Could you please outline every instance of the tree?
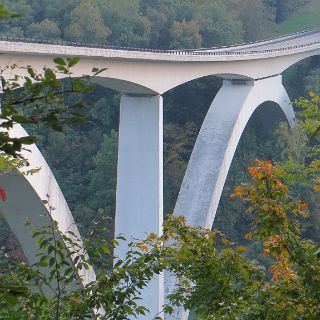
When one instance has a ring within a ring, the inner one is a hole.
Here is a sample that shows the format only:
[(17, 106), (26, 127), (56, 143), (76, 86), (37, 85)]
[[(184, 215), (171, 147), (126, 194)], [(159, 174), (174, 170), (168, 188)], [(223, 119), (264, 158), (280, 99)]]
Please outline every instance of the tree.
[(233, 13), (228, 11), (225, 5), (221, 1), (217, 1), (213, 2), (208, 0), (197, 0), (195, 8), (194, 19), (200, 23), (200, 31), (203, 41), (203, 46), (207, 47), (230, 44), (241, 43), (243, 36), (243, 30), (241, 24), (235, 17)]
[(199, 24), (195, 21), (186, 21), (184, 20), (181, 22), (176, 21), (171, 27), (170, 30), (171, 41), (170, 42), (170, 48), (175, 49), (186, 48), (184, 49), (193, 48), (200, 48), (202, 40), (201, 36), (199, 32)]
[[(56, 64), (56, 69), (52, 69), (44, 67), (41, 73), (37, 73), (32, 67), (26, 67), (26, 75), (21, 76), (17, 75), (13, 80), (6, 78), (6, 72), (9, 68), (13, 73), (18, 66), (7, 66), (2, 72), (0, 78), (3, 92), (1, 104), (2, 104), (2, 112), (0, 116), (2, 120), (0, 127), (6, 130), (0, 132), (0, 145), (1, 149), (4, 153), (15, 157), (19, 156), (22, 146), (34, 143), (36, 140), (36, 136), (29, 136), (18, 138), (11, 138), (9, 130), (13, 127), (15, 123), (27, 125), (44, 125), (57, 131), (62, 131), (64, 125), (77, 123), (82, 121), (88, 117), (80, 111), (86, 106), (81, 99), (81, 94), (90, 92), (93, 88), (88, 82), (88, 76), (80, 78), (73, 79), (71, 69), (74, 65), (78, 63), (79, 58), (75, 57), (65, 59), (59, 58), (53, 59)], [(64, 80), (58, 80), (57, 75), (58, 71), (63, 74)], [(93, 74), (98, 74), (101, 70), (93, 68)], [(68, 96), (70, 103), (65, 103)], [(15, 90), (21, 88), (24, 90)]]
[(165, 125), (164, 130), (165, 133), (164, 150), (164, 212), (173, 212), (175, 204), (182, 181), (191, 153), (191, 149), (196, 139), (197, 131), (193, 123), (189, 122), (182, 127), (172, 124)]
[(318, 96), (320, 93), (320, 68), (315, 68), (311, 70), (307, 76), (303, 78), (305, 86), (305, 94), (307, 94), (310, 92), (315, 92)]
[(102, 17), (106, 24), (112, 31), (108, 40), (108, 41), (114, 45), (133, 47), (144, 47), (148, 46), (150, 38), (150, 23), (149, 19), (141, 14), (140, 7), (140, 0), (120, 0), (116, 1), (108, 0), (98, 0), (97, 3), (101, 12)]
[[(318, 99), (313, 93), (310, 100), (300, 101), (305, 109), (304, 133), (299, 141), (306, 143), (305, 136), (311, 141), (307, 160), (301, 157), (301, 152), (290, 142), (283, 142), (288, 148), (285, 154), (300, 157), (302, 163), (283, 164), (286, 174), (270, 162), (257, 161), (255, 166), (249, 169), (253, 181), (236, 189), (235, 196), (245, 199), (254, 222), (250, 236), (262, 244), (264, 256), (274, 260), (269, 264), (273, 280), (267, 279), (262, 266), (243, 257), (244, 247), (230, 243), (220, 232), (188, 227), (183, 218), (167, 218), (163, 237), (158, 238), (152, 234), (143, 241), (131, 244), (127, 257), (116, 261), (112, 270), (103, 265), (96, 281), (83, 288), (73, 290), (69, 284), (73, 281), (77, 282), (76, 271), (79, 266), (72, 267), (69, 260), (72, 246), (77, 250), (77, 246), (72, 243), (72, 235), (65, 241), (71, 245), (66, 247), (51, 230), (56, 228), (54, 221), (47, 227), (33, 231), (40, 248), (39, 263), (30, 267), (22, 265), (19, 271), (0, 276), (0, 314), (1, 318), (20, 319), (40, 318), (71, 319), (94, 317), (92, 309), (104, 307), (107, 318), (123, 319), (148, 312), (145, 308), (139, 305), (139, 292), (153, 276), (166, 269), (174, 273), (181, 281), (170, 297), (165, 309), (169, 314), (173, 306), (179, 305), (196, 310), (200, 317), (207, 319), (289, 319), (317, 319), (319, 315), (318, 245), (302, 238), (298, 227), (299, 221), (307, 214), (307, 207), (301, 195), (294, 195), (290, 185), (309, 179), (315, 191), (319, 189), (317, 177), (318, 161), (310, 159), (314, 155), (319, 128)], [(33, 80), (44, 80), (42, 89), (34, 96), (30, 88), (40, 88), (26, 85), (30, 96), (23, 96), (30, 106), (30, 97), (39, 97), (42, 102), (38, 107), (41, 117), (31, 119), (29, 114), (14, 113), (7, 115), (7, 126), (16, 121), (34, 123), (39, 123), (44, 119), (53, 127), (61, 131), (61, 124), (69, 124), (65, 117), (53, 111), (53, 121), (43, 104), (48, 103), (53, 107), (59, 104), (54, 98), (61, 88), (61, 83), (46, 70), (48, 74), (35, 79), (30, 68), (29, 77)], [(188, 132), (179, 132), (178, 137), (168, 137), (176, 142), (168, 159), (169, 169), (174, 170), (173, 158), (179, 159), (178, 175), (182, 170), (190, 148), (185, 145), (194, 139), (195, 125), (187, 123)], [(94, 158), (99, 168), (103, 159), (110, 159), (110, 172), (114, 169), (113, 163), (116, 153), (110, 150), (116, 148), (116, 132), (105, 137), (104, 149)], [(110, 244), (103, 241), (94, 247), (92, 256), (94, 260), (106, 255), (112, 260), (111, 253), (118, 239), (114, 239)], [(19, 95), (13, 95), (13, 87), (8, 87), (5, 111), (11, 112), (17, 103)], [(59, 60), (56, 61), (58, 71), (66, 72), (77, 59)], [(53, 286), (54, 296), (42, 295), (34, 289), (38, 284)], [(190, 17), (190, 6), (185, 5), (180, 22)], [(86, 255), (80, 251), (82, 266), (88, 263)], [(49, 278), (42, 272), (44, 267), (52, 267)], [(68, 144), (63, 144), (58, 133), (55, 138), (60, 146), (68, 148)], [(100, 177), (97, 173), (93, 180), (98, 183), (92, 191), (98, 188)], [(62, 285), (59, 289), (51, 284), (51, 280)], [(182, 121), (185, 125), (190, 115), (185, 115)], [(87, 237), (84, 242), (93, 244), (92, 238)], [(49, 94), (51, 100), (46, 100), (43, 93)], [(72, 82), (76, 87), (79, 82)], [(286, 179), (291, 183), (287, 186)]]
[(243, 37), (245, 41), (261, 40), (265, 36), (266, 32), (270, 26), (274, 23), (275, 16), (271, 9), (266, 6), (262, 0), (242, 0), (240, 1), (228, 0), (227, 3), (230, 11), (234, 13), (238, 18), (241, 22), (244, 33)]
[(39, 23), (33, 23), (29, 25), (27, 31), (27, 35), (33, 38), (38, 39), (47, 40), (51, 39), (56, 40), (61, 38), (61, 32), (58, 26), (55, 22), (50, 20), (46, 18), (47, 19), (45, 19)]
[(308, 0), (290, 0), (284, 1), (280, 0), (276, 0), (276, 5), (277, 11), (276, 18), (276, 22), (280, 22), (284, 20), (289, 14), (308, 2), (310, 1)]
[[(27, 28), (27, 27), (34, 19), (33, 15), (33, 11), (27, 0), (23, 0), (13, 1), (8, 0), (6, 1), (2, 1), (6, 7), (10, 12), (17, 13), (13, 16), (4, 16), (5, 20), (0, 21), (1, 29), (1, 33), (10, 34), (13, 28), (13, 33), (17, 33), (18, 29), (20, 33), (23, 34), (23, 30)], [(19, 19), (12, 19), (8, 24), (8, 18), (12, 18), (19, 17)]]
[(107, 38), (110, 34), (110, 30), (105, 26), (103, 21), (99, 10), (95, 4), (91, 1), (82, 1), (78, 6), (73, 9), (70, 15), (70, 23), (66, 30), (65, 36), (68, 40), (86, 43), (105, 43)]
[[(91, 172), (91, 179), (89, 189), (90, 196), (88, 197), (92, 207), (96, 210), (102, 209), (108, 212), (108, 216), (112, 216), (115, 211), (115, 196), (117, 173), (118, 133), (116, 131), (112, 131), (109, 135), (104, 135), (102, 143), (99, 151), (93, 160), (95, 164), (95, 170)], [(104, 188), (100, 188), (103, 184)]]

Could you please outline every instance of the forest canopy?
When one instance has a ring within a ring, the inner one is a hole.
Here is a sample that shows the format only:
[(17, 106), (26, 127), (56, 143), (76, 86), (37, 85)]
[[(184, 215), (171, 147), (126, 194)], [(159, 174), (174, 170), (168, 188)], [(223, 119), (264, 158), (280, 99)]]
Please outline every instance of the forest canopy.
[(209, 0), (114, 0), (5, 0), (4, 2), (10, 11), (22, 13), (23, 17), (10, 23), (2, 22), (1, 29), (2, 34), (19, 37), (29, 37), (39, 39), (61, 39), (80, 42), (101, 43), (107, 43), (112, 45), (163, 48), (184, 48), (222, 45), (263, 38), (268, 27), (283, 20), (291, 13), (309, 1), (306, 0), (228, 0), (224, 1), (220, 0), (213, 1)]

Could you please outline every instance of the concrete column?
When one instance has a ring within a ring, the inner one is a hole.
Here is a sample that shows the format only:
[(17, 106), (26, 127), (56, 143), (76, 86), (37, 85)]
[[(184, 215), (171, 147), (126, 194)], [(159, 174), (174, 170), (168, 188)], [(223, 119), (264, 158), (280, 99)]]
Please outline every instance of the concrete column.
[[(118, 162), (117, 195), (116, 202), (115, 235), (123, 234), (128, 241), (145, 238), (148, 233), (155, 233), (159, 235), (162, 233), (163, 213), (163, 101), (161, 96), (133, 96), (125, 95), (121, 97), (120, 110), (120, 116)], [(154, 279), (142, 293), (142, 299), (139, 303), (147, 307), (151, 313), (146, 317), (140, 317), (139, 319), (149, 319), (161, 313), (163, 302), (163, 277), (159, 276)], [(114, 252), (117, 257), (124, 257), (127, 250), (127, 245), (123, 244)]]

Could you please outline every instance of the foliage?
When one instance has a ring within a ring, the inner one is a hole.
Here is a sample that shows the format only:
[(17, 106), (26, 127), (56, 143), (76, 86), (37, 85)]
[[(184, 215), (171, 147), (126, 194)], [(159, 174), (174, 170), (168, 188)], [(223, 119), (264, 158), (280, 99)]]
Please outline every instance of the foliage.
[(263, 317), (267, 319), (317, 319), (320, 313), (318, 291), (319, 283), (317, 275), (320, 266), (317, 256), (319, 246), (309, 240), (302, 239), (300, 235), (300, 225), (295, 216), (305, 217), (307, 213), (307, 204), (299, 199), (292, 198), (287, 187), (280, 179), (284, 177), (284, 172), (272, 165), (270, 161), (263, 162), (256, 160), (256, 167), (248, 168), (254, 182), (237, 188), (232, 197), (240, 197), (249, 203), (248, 213), (254, 214), (254, 222), (252, 231), (247, 235), (251, 238), (255, 238), (262, 242), (264, 247), (263, 255), (271, 257), (274, 261), (269, 268), (272, 273), (272, 279), (258, 295), (258, 305), (252, 311), (249, 319), (259, 319)]
[[(105, 318), (120, 319), (128, 319), (129, 315), (136, 315), (145, 313), (146, 309), (138, 304), (137, 299), (138, 292), (151, 278), (153, 274), (153, 257), (142, 255), (132, 243), (132, 248), (123, 261), (118, 259), (113, 270), (99, 274), (96, 281), (80, 288), (78, 272), (84, 269), (90, 269), (86, 253), (83, 248), (82, 243), (75, 234), (70, 231), (63, 235), (58, 236), (56, 221), (51, 220), (51, 225), (33, 229), (33, 236), (39, 247), (39, 261), (31, 266), (22, 263), (15, 271), (1, 277), (0, 293), (1, 301), (0, 317), (14, 319), (29, 319), (33, 318), (42, 319), (83, 319), (88, 317), (95, 318), (104, 313)], [(95, 243), (95, 254), (102, 255), (109, 255), (113, 248), (111, 243), (109, 247), (102, 242)], [(92, 314), (95, 309), (96, 317)]]
[(21, 14), (14, 14), (8, 11), (8, 10), (5, 6), (4, 4), (0, 4), (0, 19), (9, 18), (14, 18), (21, 17)]
[(277, 14), (276, 18), (277, 22), (282, 21), (292, 12), (296, 10), (296, 9), (309, 2), (311, 1), (307, 0), (290, 0), (284, 1), (278, 0), (276, 1), (277, 9)]
[[(179, 281), (173, 292), (168, 295), (164, 311), (170, 314), (175, 306), (182, 306), (187, 309), (193, 309), (201, 319), (317, 319), (320, 314), (318, 293), (320, 284), (319, 272), (320, 264), (318, 259), (319, 247), (311, 241), (301, 238), (298, 216), (306, 217), (308, 211), (306, 203), (292, 196), (282, 180), (285, 176), (283, 171), (272, 165), (270, 161), (256, 161), (256, 167), (249, 167), (252, 182), (236, 188), (233, 197), (239, 197), (249, 203), (248, 213), (253, 215), (253, 225), (248, 237), (255, 239), (263, 244), (263, 255), (271, 258), (269, 269), (272, 274), (271, 281), (266, 278), (262, 267), (243, 257), (246, 247), (236, 246), (225, 238), (219, 231), (187, 226), (183, 217), (169, 217), (164, 224), (164, 233), (161, 237), (151, 234), (143, 241), (128, 244), (127, 256), (114, 258), (114, 268), (97, 275), (97, 280), (81, 289), (71, 286), (72, 281), (77, 281), (76, 269), (89, 268), (86, 255), (75, 236), (71, 233), (59, 239), (55, 236), (55, 224), (53, 220), (51, 226), (34, 229), (34, 235), (40, 248), (39, 262), (30, 267), (22, 265), (18, 274), (14, 273), (8, 276), (12, 283), (12, 276), (21, 290), (15, 293), (14, 288), (5, 289), (8, 281), (3, 284), (3, 293), (16, 296), (12, 301), (3, 295), (6, 302), (0, 313), (14, 315), (19, 313), (22, 307), (27, 318), (36, 313), (38, 319), (45, 319), (54, 315), (55, 319), (76, 319), (86, 316), (93, 317), (92, 310), (105, 310), (104, 318), (127, 319), (132, 316), (147, 313), (147, 309), (139, 304), (139, 296), (141, 291), (155, 275), (167, 270), (176, 276)], [(111, 245), (101, 242), (95, 245), (95, 255), (110, 255), (114, 245), (118, 244), (119, 239), (112, 240)], [(54, 296), (40, 295), (34, 289), (35, 285), (48, 286), (54, 292)], [(72, 268), (70, 261), (72, 254), (76, 259), (76, 268)], [(42, 268), (49, 268), (49, 273), (44, 273)]]
[(61, 32), (58, 25), (53, 21), (46, 18), (42, 21), (38, 23), (33, 23), (28, 26), (27, 34), (32, 38), (45, 40), (50, 39), (55, 39), (57, 40), (61, 38)]
[[(244, 33), (243, 37), (245, 41), (249, 41), (262, 39), (265, 35), (266, 30), (267, 30), (274, 25), (275, 16), (271, 6), (266, 5), (264, 1), (260, 0), (227, 0), (227, 4), (230, 9), (238, 18), (241, 22)], [(250, 12), (253, 14), (248, 14)]]
[(186, 21), (184, 20), (181, 22), (176, 21), (172, 26), (170, 30), (171, 44), (171, 49), (182, 48), (194, 48), (201, 47), (202, 37), (201, 37), (198, 23), (194, 21)]
[(313, 68), (308, 75), (303, 79), (304, 81), (306, 93), (313, 92), (318, 95), (320, 94), (320, 89), (319, 91), (320, 85), (320, 68)]
[(288, 16), (287, 16), (285, 20), (280, 22), (276, 24), (270, 29), (269, 34), (272, 35), (282, 35), (296, 32), (306, 30), (308, 30), (319, 27), (320, 8), (320, 4), (316, 1), (308, 1), (308, 4), (304, 6), (299, 8)]
[[(36, 140), (36, 136), (27, 136), (18, 138), (10, 136), (10, 130), (15, 124), (34, 125), (42, 124), (56, 131), (62, 131), (64, 125), (78, 123), (88, 118), (81, 111), (85, 106), (81, 99), (81, 94), (90, 92), (92, 88), (90, 84), (87, 83), (88, 77), (72, 78), (71, 68), (78, 63), (79, 58), (75, 57), (65, 59), (59, 58), (53, 59), (56, 65), (55, 69), (44, 67), (41, 73), (37, 73), (31, 66), (26, 67), (8, 66), (1, 71), (0, 79), (3, 93), (1, 102), (2, 110), (0, 117), (2, 121), (0, 126), (3, 130), (0, 133), (0, 148), (4, 153), (15, 157), (19, 156), (23, 145), (33, 144)], [(8, 78), (8, 73), (16, 73), (13, 79)], [(93, 69), (93, 75), (97, 75), (101, 70)], [(69, 104), (64, 103), (69, 95)], [(65, 80), (59, 80), (59, 76), (65, 78)], [(24, 90), (16, 90), (20, 88)]]
[(95, 6), (93, 2), (83, 1), (73, 9), (70, 15), (70, 24), (67, 28), (65, 34), (68, 40), (86, 43), (105, 43), (107, 37), (110, 33), (110, 30), (105, 26), (100, 13), (99, 9)]
[[(132, 0), (97, 0), (91, 1), (69, 0), (57, 0), (54, 4), (50, 1), (44, 0), (37, 1), (31, 0), (5, 0), (5, 3), (11, 11), (23, 13), (23, 18), (16, 21), (11, 25), (3, 24), (2, 32), (10, 35), (31, 36), (41, 39), (46, 36), (50, 39), (55, 39), (59, 37), (75, 41), (105, 43), (107, 40), (111, 45), (168, 48), (184, 47), (185, 43), (177, 42), (177, 28), (182, 30), (178, 31), (187, 34), (183, 37), (189, 38), (191, 34), (194, 41), (186, 40), (188, 45), (199, 46), (201, 41), (209, 46), (241, 41), (262, 36), (265, 32), (264, 27), (271, 25), (275, 16), (271, 14), (273, 6), (261, 1), (250, 2), (250, 0), (232, 1), (180, 1), (176, 0), (158, 1)], [(251, 4), (254, 8), (257, 18), (253, 18)], [(44, 30), (39, 30), (39, 25), (44, 25)], [(248, 23), (250, 19), (252, 26)]]
[[(100, 150), (99, 151), (93, 160), (96, 168), (92, 175), (89, 188), (90, 196), (92, 202), (91, 204), (94, 208), (106, 210), (110, 217), (115, 210), (115, 198), (112, 193), (108, 191), (116, 189), (116, 183), (118, 144), (118, 135), (116, 131), (111, 131), (110, 135), (104, 135)], [(99, 189), (104, 183), (105, 189)]]
[(179, 281), (174, 291), (167, 297), (170, 302), (167, 306), (167, 311), (170, 310), (170, 304), (177, 305), (181, 305), (186, 309), (193, 310), (204, 319), (233, 319), (240, 311), (248, 307), (248, 298), (259, 288), (263, 275), (262, 271), (259, 267), (243, 257), (242, 254), (245, 248), (241, 246), (237, 247), (233, 247), (231, 242), (227, 241), (223, 235), (216, 230), (212, 231), (200, 228), (194, 228), (186, 225), (182, 216), (175, 219), (170, 219), (165, 222), (165, 231), (164, 236), (160, 238), (164, 245), (162, 249), (167, 266), (165, 267), (177, 276)]

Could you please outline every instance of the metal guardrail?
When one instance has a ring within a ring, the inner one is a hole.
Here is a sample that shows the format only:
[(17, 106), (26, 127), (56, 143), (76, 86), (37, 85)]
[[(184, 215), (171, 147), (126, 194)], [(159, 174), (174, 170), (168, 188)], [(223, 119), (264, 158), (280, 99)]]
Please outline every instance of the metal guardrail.
[[(216, 48), (214, 49), (220, 49), (220, 51), (216, 52), (214, 51), (202, 51), (205, 50), (215, 50), (210, 48), (174, 50), (155, 49), (145, 48), (139, 48), (120, 46), (115, 46), (104, 44), (98, 44), (74, 42), (59, 40), (42, 40), (30, 38), (26, 38), (5, 36), (0, 36), (0, 41), (43, 44), (76, 47), (82, 47), (98, 49), (105, 49), (126, 51), (130, 51), (154, 53), (182, 55), (201, 56), (237, 56), (252, 55), (272, 53), (278, 52), (289, 51), (319, 45), (320, 41), (317, 41), (305, 44), (298, 45), (279, 48), (261, 50), (241, 51), (221, 51), (223, 49), (234, 48), (237, 46), (231, 46)], [(287, 36), (272, 38), (266, 40), (248, 43), (246, 45), (267, 41), (278, 40), (277, 43), (282, 38), (287, 38), (291, 36), (302, 37), (307, 33), (314, 33), (318, 30), (320, 38), (320, 29), (312, 29), (314, 30), (305, 31), (292, 34)], [(242, 44), (241, 46), (246, 44)]]

